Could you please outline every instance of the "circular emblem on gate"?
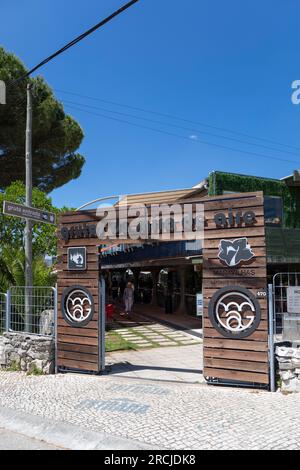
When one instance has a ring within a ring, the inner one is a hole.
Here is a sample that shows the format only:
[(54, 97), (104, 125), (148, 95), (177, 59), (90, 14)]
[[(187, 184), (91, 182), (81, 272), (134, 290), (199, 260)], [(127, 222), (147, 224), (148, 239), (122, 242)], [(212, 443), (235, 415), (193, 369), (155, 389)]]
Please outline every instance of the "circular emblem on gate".
[(93, 297), (89, 291), (89, 290), (84, 287), (80, 286), (75, 286), (65, 289), (62, 296), (62, 310), (63, 316), (66, 322), (70, 325), (74, 327), (81, 327), (85, 326), (92, 320), (94, 313), (94, 304)]
[(236, 286), (228, 286), (217, 291), (213, 296), (209, 304), (209, 318), (215, 329), (225, 337), (233, 339), (242, 339), (251, 335), (259, 326), (261, 319), (261, 313), (260, 306), (254, 295), (247, 289)]

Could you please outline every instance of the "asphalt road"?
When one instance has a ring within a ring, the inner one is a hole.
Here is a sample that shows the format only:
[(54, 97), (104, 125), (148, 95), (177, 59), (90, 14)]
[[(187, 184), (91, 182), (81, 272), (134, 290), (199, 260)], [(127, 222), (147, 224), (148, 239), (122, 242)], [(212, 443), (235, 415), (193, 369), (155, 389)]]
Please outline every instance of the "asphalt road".
[(0, 428), (0, 450), (63, 450), (50, 445), (44, 442), (27, 437), (20, 434), (11, 432)]

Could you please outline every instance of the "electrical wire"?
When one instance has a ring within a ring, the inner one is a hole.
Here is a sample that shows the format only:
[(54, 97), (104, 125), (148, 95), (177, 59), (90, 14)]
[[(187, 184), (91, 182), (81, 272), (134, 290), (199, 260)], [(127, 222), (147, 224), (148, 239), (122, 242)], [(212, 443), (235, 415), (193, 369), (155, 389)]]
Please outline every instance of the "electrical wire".
[(189, 131), (190, 132), (195, 132), (212, 137), (228, 140), (243, 144), (262, 148), (273, 151), (280, 152), (300, 157), (299, 153), (279, 149), (261, 144), (246, 141), (232, 137), (221, 135), (200, 130), (200, 129), (186, 127), (161, 121), (156, 120), (135, 115), (122, 112), (99, 107), (71, 101), (67, 100), (63, 100), (64, 103), (93, 109), (114, 114), (144, 121), (161, 125)]
[(104, 118), (110, 120), (130, 125), (136, 127), (156, 132), (170, 136), (175, 137), (186, 140), (193, 143), (203, 144), (206, 145), (235, 152), (241, 153), (257, 157), (279, 161), (299, 164), (299, 161), (286, 159), (279, 157), (274, 157), (258, 153), (235, 148), (230, 147), (202, 140), (193, 140), (189, 137), (169, 132), (163, 130), (150, 127), (113, 117), (94, 112), (67, 104), (66, 107), (78, 111), (84, 112), (88, 114)]
[(170, 114), (164, 113), (143, 108), (113, 101), (81, 94), (55, 88), (54, 91), (58, 93), (66, 94), (76, 96), (81, 98), (95, 101), (99, 101), (104, 103), (126, 108), (145, 113), (159, 116), (164, 117), (170, 119), (176, 120), (209, 128), (216, 130), (225, 132), (249, 138), (254, 140), (266, 142), (275, 145), (288, 148), (295, 150), (300, 151), (300, 147), (294, 146), (280, 142), (274, 141), (273, 140), (244, 133), (221, 127), (219, 127), (202, 122), (196, 121), (189, 119)]
[(105, 25), (113, 19), (128, 9), (140, 0), (132, 0), (121, 7), (110, 15), (82, 34), (48, 57), (27, 72), (22, 76), (15, 81), (19, 82), (27, 78), (43, 66), (75, 45)]

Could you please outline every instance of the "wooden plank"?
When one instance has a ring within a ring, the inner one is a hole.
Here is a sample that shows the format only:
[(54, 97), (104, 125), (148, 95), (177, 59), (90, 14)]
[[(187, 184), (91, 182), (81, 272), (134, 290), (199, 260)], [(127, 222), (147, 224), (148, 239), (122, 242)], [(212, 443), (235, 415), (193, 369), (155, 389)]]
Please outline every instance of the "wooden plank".
[(253, 372), (254, 373), (264, 373), (268, 374), (269, 369), (267, 362), (253, 362), (247, 361), (231, 360), (220, 358), (210, 358), (206, 357), (205, 363), (205, 367), (207, 367), (233, 370)]
[(86, 362), (98, 364), (98, 355), (96, 354), (88, 354), (81, 352), (73, 352), (60, 350), (58, 353), (58, 360), (62, 360), (66, 359), (71, 360), (78, 362)]
[[(258, 330), (255, 331), (255, 332), (250, 335), (252, 336), (247, 337), (247, 341), (261, 341), (265, 342), (267, 337), (267, 330), (262, 331)], [(204, 334), (205, 338), (217, 338), (222, 339), (223, 337), (215, 328), (211, 327), (212, 328), (205, 327)], [(236, 342), (239, 341), (243, 343), (244, 340), (235, 340)]]
[(266, 285), (266, 278), (264, 277), (259, 278), (253, 277), (255, 278), (245, 278), (245, 282), (240, 278), (231, 278), (229, 283), (228, 279), (203, 279), (203, 287), (204, 293), (207, 288), (217, 290), (223, 287), (230, 285), (239, 285), (245, 287), (249, 289), (255, 289), (259, 290)]
[(76, 328), (69, 326), (58, 326), (57, 330), (59, 335), (63, 335), (65, 334), (69, 335), (82, 337), (83, 336), (93, 338), (98, 338), (99, 334), (98, 329), (84, 328)]
[(204, 348), (204, 358), (218, 358), (229, 359), (240, 360), (240, 361), (244, 360), (254, 362), (268, 362), (268, 353), (266, 352), (242, 351), (244, 350), (229, 349), (213, 348)]
[(94, 346), (78, 344), (66, 343), (59, 342), (58, 345), (58, 350), (61, 351), (78, 352), (96, 355), (98, 354), (98, 346)]
[(204, 377), (214, 377), (216, 378), (242, 382), (253, 384), (262, 384), (267, 385), (269, 382), (269, 374), (260, 373), (246, 372), (235, 370), (229, 370), (213, 368), (205, 367), (204, 370)]
[(58, 362), (58, 367), (61, 368), (67, 368), (85, 371), (88, 372), (98, 372), (99, 370), (98, 364), (92, 362), (88, 362), (76, 361), (68, 359), (59, 359)]
[(224, 338), (206, 338), (205, 341), (205, 348), (210, 348), (217, 349), (215, 348), (228, 349), (233, 349), (245, 351), (268, 352), (268, 342), (254, 341), (243, 340), (243, 341), (232, 340)]
[(98, 346), (98, 338), (93, 338), (82, 336), (75, 336), (63, 334), (59, 334), (58, 337), (58, 343), (63, 343), (80, 344), (85, 345)]
[[(92, 330), (96, 329), (97, 330), (99, 325), (98, 321), (94, 320), (93, 320), (89, 322), (88, 325), (80, 327), (81, 328), (84, 330), (88, 329), (92, 329)], [(59, 316), (57, 321), (58, 327), (64, 327), (68, 329), (71, 329), (72, 327), (66, 323), (66, 322), (62, 316)]]
[(98, 288), (99, 284), (99, 280), (96, 278), (97, 279), (92, 279), (82, 278), (80, 283), (78, 278), (69, 278), (67, 279), (59, 279), (59, 284), (60, 288), (65, 288), (69, 287), (73, 285), (80, 285), (89, 289), (92, 288)]
[(225, 239), (238, 238), (247, 237), (248, 239), (252, 236), (263, 237), (265, 234), (265, 226), (249, 228), (235, 228), (219, 229), (205, 230), (205, 247), (208, 246), (207, 241), (211, 239)]

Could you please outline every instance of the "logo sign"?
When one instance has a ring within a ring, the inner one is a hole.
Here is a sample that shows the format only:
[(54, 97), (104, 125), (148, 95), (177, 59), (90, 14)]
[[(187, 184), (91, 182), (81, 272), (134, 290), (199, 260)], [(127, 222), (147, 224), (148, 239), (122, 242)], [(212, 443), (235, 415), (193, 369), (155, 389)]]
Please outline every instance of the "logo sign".
[(261, 319), (261, 312), (259, 304), (254, 295), (247, 289), (236, 286), (228, 286), (217, 291), (212, 298), (209, 305), (209, 317), (212, 324), (217, 331), (224, 337), (232, 339), (242, 339), (251, 335), (259, 326)]
[(232, 208), (229, 207), (228, 214), (221, 212), (216, 214), (214, 218), (215, 224), (217, 228), (225, 228), (240, 227), (244, 224), (246, 226), (253, 226), (256, 221), (256, 214), (252, 211), (245, 211), (247, 212), (238, 211), (235, 213)]
[(56, 214), (52, 213), (38, 209), (6, 201), (4, 201), (3, 208), (3, 213), (7, 215), (21, 218), (25, 219), (29, 219), (38, 222), (45, 223), (53, 225), (56, 225)]
[(233, 240), (221, 240), (219, 247), (219, 252), (218, 256), (221, 261), (225, 262), (228, 267), (234, 267), (238, 266), (242, 261), (246, 262), (252, 259), (256, 255), (252, 251), (250, 244), (248, 243), (248, 239), (246, 237)]
[(86, 248), (84, 247), (71, 247), (73, 248), (68, 248), (68, 270), (75, 271), (82, 271), (86, 270)]
[(62, 296), (62, 313), (65, 320), (70, 326), (77, 327), (83, 327), (87, 325), (92, 319), (94, 314), (94, 304), (93, 297), (89, 291), (89, 290), (84, 287), (80, 286), (74, 286), (65, 290)]

